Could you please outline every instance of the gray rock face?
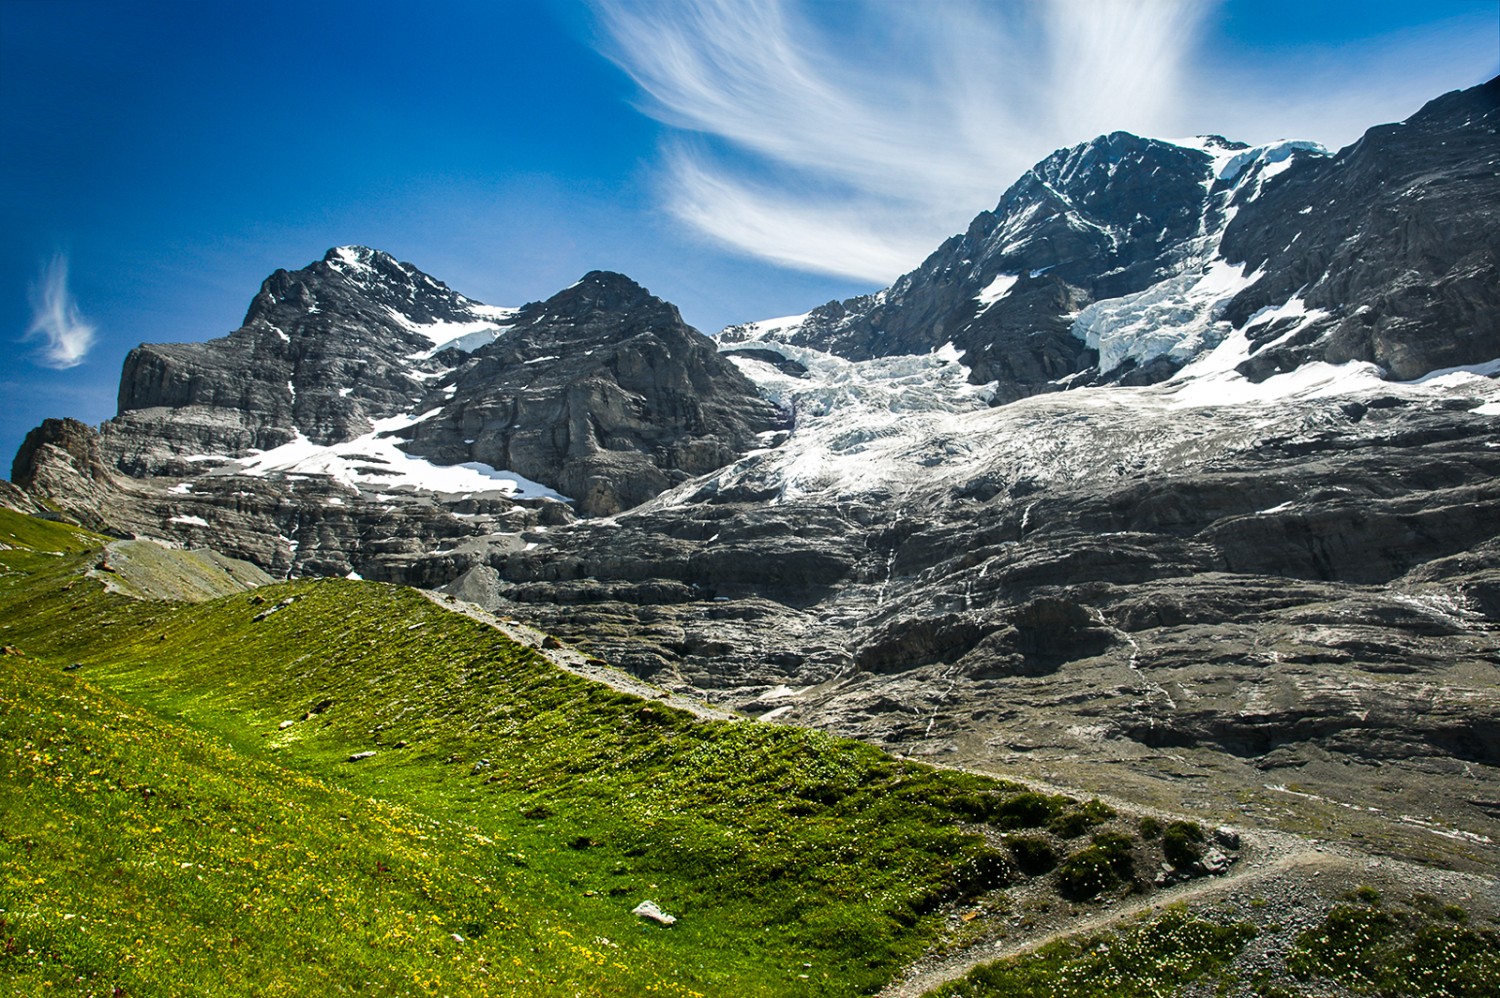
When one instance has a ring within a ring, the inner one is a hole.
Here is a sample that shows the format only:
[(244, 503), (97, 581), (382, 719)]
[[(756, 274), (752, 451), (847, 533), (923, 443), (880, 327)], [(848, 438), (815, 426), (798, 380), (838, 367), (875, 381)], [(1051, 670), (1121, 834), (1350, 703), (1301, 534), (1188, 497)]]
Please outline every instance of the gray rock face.
[(106, 448), (123, 471), (133, 475), (190, 474), (195, 470), (188, 458), (197, 455), (242, 456), (252, 449), (268, 450), (301, 436), (325, 446), (369, 432), (373, 420), (409, 412), (431, 391), (429, 381), (444, 368), (432, 354), (434, 334), (445, 338), (459, 328), (490, 334), (502, 327), (508, 310), (484, 307), (385, 253), (360, 247), (340, 247), (303, 270), (273, 273), (252, 301), (242, 326), (226, 337), (202, 343), (142, 345), (126, 356), (119, 394), (119, 416), (105, 425)]
[(14, 484), (30, 493), (57, 501), (84, 525), (99, 529), (111, 524), (113, 515), (114, 473), (107, 467), (101, 451), (98, 434), (91, 427), (76, 420), (66, 418), (46, 420), (27, 434), (12, 464), (11, 479)]
[(477, 352), (437, 385), (452, 397), (440, 414), (413, 426), (408, 450), (445, 465), (477, 460), (534, 478), (577, 500), (577, 509), (587, 515), (608, 515), (639, 504), (671, 486), (724, 465), (757, 444), (756, 435), (785, 425), (785, 417), (761, 398), (753, 385), (705, 338), (684, 324), (677, 309), (619, 274), (593, 272), (562, 293), (518, 311), (508, 334)]
[(33, 494), (6, 481), (0, 481), (0, 507), (13, 511), (29, 515), (48, 512), (45, 506), (39, 502)]
[(1258, 350), (1242, 368), (1247, 375), (1261, 378), (1312, 360), (1376, 362), (1398, 379), (1413, 379), (1436, 369), (1481, 363), (1500, 357), (1500, 161), (1500, 81), (1436, 98), (1405, 122), (1371, 128), (1360, 141), (1332, 157), (1300, 161), (1267, 186), (1257, 201), (1234, 219), (1224, 235), (1224, 254), (1265, 275), (1231, 302), (1225, 317), (1239, 325), (1258, 311), (1298, 297), (1327, 317), (1281, 340), (1287, 329), (1272, 322), (1257, 330)]
[[(489, 552), (508, 543), (521, 548), (521, 533), (547, 519), (556, 524), (559, 503), (518, 503), (499, 495), (444, 498), (412, 491), (370, 494), (334, 481), (302, 475), (292, 479), (214, 472), (189, 479), (132, 478), (104, 465), (100, 437), (93, 428), (73, 420), (49, 420), (29, 435), (17, 458), (12, 477), (32, 493), (44, 495), (86, 525), (124, 535), (157, 540), (182, 547), (208, 549), (252, 564), (274, 576), (355, 574), (375, 580), (438, 584), (467, 567), (464, 550)], [(447, 559), (459, 557), (461, 567), (453, 569)]]

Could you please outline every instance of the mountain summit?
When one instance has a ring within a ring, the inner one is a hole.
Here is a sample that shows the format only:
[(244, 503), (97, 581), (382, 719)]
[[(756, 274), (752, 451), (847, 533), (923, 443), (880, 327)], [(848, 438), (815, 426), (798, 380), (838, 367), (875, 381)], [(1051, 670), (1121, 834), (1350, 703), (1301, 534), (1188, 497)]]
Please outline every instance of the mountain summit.
[(1500, 356), (1500, 291), (1495, 235), (1500, 229), (1500, 80), (1435, 99), (1403, 123), (1372, 128), (1359, 142), (1333, 156), (1311, 142), (1281, 142), (1253, 148), (1214, 136), (1172, 143), (1115, 132), (1048, 156), (1010, 187), (997, 204), (885, 291), (819, 307), (797, 322), (730, 327), (722, 337), (733, 342), (764, 338), (824, 349), (851, 359), (928, 352), (950, 342), (960, 349), (976, 383), (996, 382), (997, 402), (1089, 384), (1158, 382), (1237, 330), (1250, 340), (1241, 373), (1257, 379), (1311, 360), (1374, 362), (1398, 378), (1415, 378), (1434, 369), (1480, 363)]

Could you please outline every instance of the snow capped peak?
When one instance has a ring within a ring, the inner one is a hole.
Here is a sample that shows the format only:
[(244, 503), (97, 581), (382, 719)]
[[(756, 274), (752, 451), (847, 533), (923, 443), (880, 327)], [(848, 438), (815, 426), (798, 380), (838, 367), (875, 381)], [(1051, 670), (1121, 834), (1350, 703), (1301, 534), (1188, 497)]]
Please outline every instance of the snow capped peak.
[[(1301, 140), (1280, 140), (1256, 146), (1251, 146), (1216, 135), (1203, 135), (1184, 138), (1176, 138), (1156, 140), (1167, 144), (1204, 153), (1212, 159), (1212, 180), (1232, 183), (1252, 164), (1259, 162), (1267, 167), (1274, 164), (1284, 164), (1276, 172), (1286, 168), (1297, 154), (1328, 156), (1328, 151), (1316, 142)], [(1267, 176), (1263, 167), (1262, 176)]]
[(363, 272), (372, 271), (375, 261), (394, 263), (394, 259), (382, 251), (359, 245), (347, 245), (331, 248), (324, 256), (324, 262), (342, 273)]
[(797, 315), (786, 316), (738, 324), (727, 327), (718, 334), (718, 339), (724, 343), (738, 343), (781, 340), (796, 333), (806, 322), (812, 313), (805, 313)]
[(1246, 149), (1227, 155), (1217, 156), (1215, 160), (1216, 179), (1233, 183), (1250, 164), (1260, 163), (1261, 167), (1259, 178), (1263, 181), (1287, 169), (1298, 154), (1329, 156), (1328, 150), (1319, 143), (1303, 140), (1279, 140), (1271, 143)]

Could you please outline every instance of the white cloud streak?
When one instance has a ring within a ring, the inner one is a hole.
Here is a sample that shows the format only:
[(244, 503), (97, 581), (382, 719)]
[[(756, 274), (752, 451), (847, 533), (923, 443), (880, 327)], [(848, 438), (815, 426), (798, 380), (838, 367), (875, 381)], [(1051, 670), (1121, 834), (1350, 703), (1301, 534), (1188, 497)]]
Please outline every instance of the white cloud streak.
[(785, 0), (669, 0), (648, 4), (601, 0), (597, 5), (613, 57), (641, 85), (649, 113), (700, 141), (673, 143), (667, 154), (665, 197), (675, 215), (722, 243), (784, 264), (883, 282), (914, 265), (1039, 158), (1055, 148), (1115, 128), (1157, 128), (1169, 121), (1180, 62), (1204, 6), (1167, 0), (1060, 0), (1045, 4), (851, 2), (808, 10)]
[[(1359, 52), (1343, 52), (1341, 75), (1312, 72), (1293, 56), (1228, 65), (1204, 52), (1203, 41), (1217, 5), (1206, 0), (1016, 0), (1004, 3), (963, 0), (809, 2), (804, 0), (592, 0), (604, 33), (603, 49), (640, 85), (644, 110), (676, 131), (663, 149), (662, 195), (673, 215), (710, 238), (741, 252), (798, 268), (884, 283), (911, 268), (1050, 151), (1118, 129), (1154, 136), (1218, 132), (1256, 142), (1287, 135), (1340, 144), (1384, 118), (1378, 109), (1422, 86), (1424, 96), (1394, 112), (1400, 118), (1445, 88), (1431, 86), (1442, 66), (1403, 88), (1373, 87)], [(1383, 63), (1398, 64), (1409, 47), (1372, 41)], [(1422, 51), (1439, 51), (1446, 39), (1427, 38)]]
[(44, 268), (39, 281), (30, 289), (33, 318), (26, 335), (27, 339), (41, 338), (44, 342), (38, 360), (42, 365), (58, 369), (67, 369), (82, 363), (95, 341), (96, 327), (84, 319), (68, 287), (68, 259), (60, 254), (53, 257)]

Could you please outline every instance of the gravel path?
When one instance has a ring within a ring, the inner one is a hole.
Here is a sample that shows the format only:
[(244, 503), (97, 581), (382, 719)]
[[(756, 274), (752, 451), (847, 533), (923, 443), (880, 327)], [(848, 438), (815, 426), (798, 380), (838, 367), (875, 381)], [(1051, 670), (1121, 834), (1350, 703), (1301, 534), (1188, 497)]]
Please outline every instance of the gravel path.
[(1112, 927), (1143, 912), (1162, 909), (1173, 903), (1244, 891), (1254, 884), (1295, 871), (1308, 875), (1314, 870), (1329, 870), (1352, 865), (1352, 860), (1289, 842), (1278, 836), (1273, 840), (1246, 840), (1238, 862), (1223, 876), (1195, 880), (1155, 892), (1150, 897), (1102, 909), (1080, 918), (1070, 918), (1062, 924), (1042, 925), (1034, 932), (1020, 938), (1010, 937), (996, 941), (981, 941), (974, 946), (936, 958), (923, 958), (879, 993), (878, 998), (919, 998), (938, 986), (962, 977), (975, 967), (1035, 950), (1056, 940)]

